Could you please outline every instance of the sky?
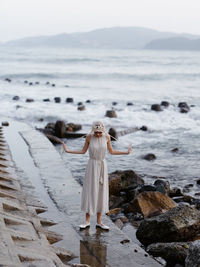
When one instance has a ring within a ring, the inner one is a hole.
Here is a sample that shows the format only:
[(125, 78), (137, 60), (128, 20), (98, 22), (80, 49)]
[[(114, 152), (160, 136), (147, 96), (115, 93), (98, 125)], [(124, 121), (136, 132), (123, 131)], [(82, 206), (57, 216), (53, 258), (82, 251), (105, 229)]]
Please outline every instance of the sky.
[(103, 28), (119, 26), (137, 26), (146, 27), (162, 31), (170, 31), (178, 33), (185, 33), (200, 34), (200, 0), (0, 0), (0, 42), (5, 42), (11, 40), (32, 36), (47, 35), (53, 35), (63, 33), (80, 32)]

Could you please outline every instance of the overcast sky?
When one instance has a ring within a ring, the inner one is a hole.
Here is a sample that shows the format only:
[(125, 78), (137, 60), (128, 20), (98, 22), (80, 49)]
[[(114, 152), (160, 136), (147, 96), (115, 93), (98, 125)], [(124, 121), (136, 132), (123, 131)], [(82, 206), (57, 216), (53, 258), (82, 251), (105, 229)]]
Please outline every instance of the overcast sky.
[(118, 26), (141, 26), (156, 29), (161, 31), (186, 32), (200, 35), (200, 0), (0, 0), (0, 41), (7, 41), (28, 36), (47, 35), (59, 34), (65, 32), (67, 33), (81, 31), (87, 31), (99, 28)]

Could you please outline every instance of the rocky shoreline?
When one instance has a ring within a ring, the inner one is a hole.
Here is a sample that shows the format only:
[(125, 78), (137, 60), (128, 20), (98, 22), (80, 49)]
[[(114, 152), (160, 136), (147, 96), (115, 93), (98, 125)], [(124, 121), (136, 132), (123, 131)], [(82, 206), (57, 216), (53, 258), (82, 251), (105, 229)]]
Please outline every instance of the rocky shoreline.
[(195, 198), (185, 194), (181, 188), (170, 188), (169, 182), (164, 179), (156, 179), (153, 185), (145, 184), (143, 179), (132, 170), (125, 171), (117, 171), (109, 175), (110, 199), (110, 210), (108, 214), (115, 224), (122, 230), (126, 223), (130, 223), (137, 228), (136, 236), (148, 253), (154, 256), (163, 258), (166, 262), (166, 266), (184, 266), (188, 267), (193, 266), (200, 266), (200, 199)]

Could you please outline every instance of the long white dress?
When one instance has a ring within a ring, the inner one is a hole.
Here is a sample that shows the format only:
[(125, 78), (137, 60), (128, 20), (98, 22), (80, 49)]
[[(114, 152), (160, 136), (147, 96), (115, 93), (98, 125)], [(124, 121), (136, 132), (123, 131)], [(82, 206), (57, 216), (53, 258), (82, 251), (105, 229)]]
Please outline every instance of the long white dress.
[(81, 210), (86, 213), (95, 214), (98, 212), (105, 213), (109, 211), (108, 202), (109, 197), (108, 178), (107, 164), (105, 159), (107, 148), (107, 139), (105, 134), (98, 138), (91, 134), (89, 146), (89, 157), (88, 163), (86, 169), (85, 178), (83, 184), (81, 200)]

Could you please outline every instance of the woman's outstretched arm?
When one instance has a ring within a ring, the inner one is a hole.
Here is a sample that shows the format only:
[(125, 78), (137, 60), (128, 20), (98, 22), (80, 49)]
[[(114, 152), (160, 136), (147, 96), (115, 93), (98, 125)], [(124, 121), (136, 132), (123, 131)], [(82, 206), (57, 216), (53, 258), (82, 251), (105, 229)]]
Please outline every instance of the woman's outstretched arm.
[(108, 136), (107, 139), (107, 147), (110, 154), (115, 155), (126, 155), (130, 154), (130, 153), (132, 150), (132, 144), (129, 145), (127, 152), (120, 151), (114, 150), (113, 150), (110, 138), (110, 136)]
[(62, 142), (65, 152), (75, 154), (84, 154), (86, 153), (89, 146), (90, 137), (88, 136), (86, 136), (85, 144), (84, 145), (82, 149), (83, 150), (71, 151), (73, 150), (68, 150), (65, 143), (63, 142)]

